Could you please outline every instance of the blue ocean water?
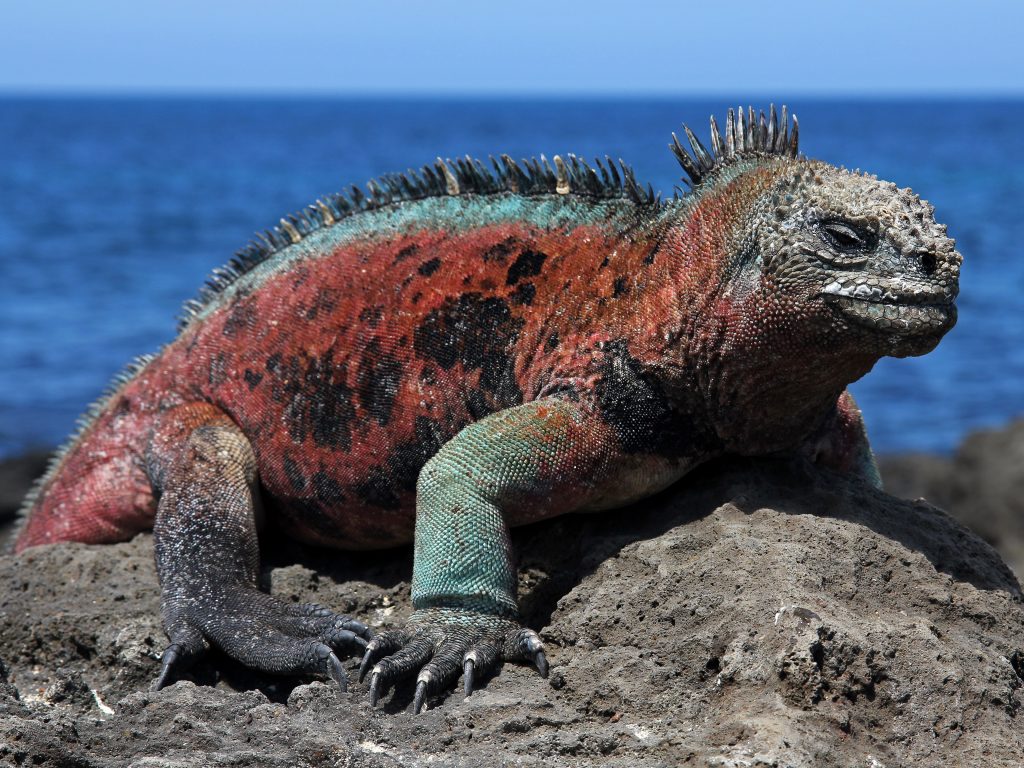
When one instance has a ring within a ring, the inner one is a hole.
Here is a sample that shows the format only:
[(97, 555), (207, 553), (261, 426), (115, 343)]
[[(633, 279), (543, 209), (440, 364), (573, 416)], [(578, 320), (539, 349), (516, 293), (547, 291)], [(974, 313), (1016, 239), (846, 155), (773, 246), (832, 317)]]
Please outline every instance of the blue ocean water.
[[(154, 350), (172, 337), (181, 302), (192, 296), (209, 271), (263, 229), (322, 195), (381, 174), (429, 163), (434, 157), (507, 152), (515, 157), (572, 152), (587, 157), (609, 154), (630, 161), (641, 180), (670, 195), (681, 171), (665, 147), (670, 132), (686, 120), (704, 137), (708, 114), (722, 115), (728, 106), (723, 100), (451, 100), (6, 98), (0, 106), (0, 456), (61, 442), (82, 410), (133, 355)], [(970, 428), (999, 424), (1024, 413), (1024, 216), (1020, 215), (1024, 192), (1024, 101), (800, 102), (790, 104), (800, 116), (802, 151), (833, 163), (863, 168), (915, 190), (934, 203), (964, 255), (959, 324), (932, 355), (909, 360), (884, 360), (853, 389), (864, 411), (876, 450), (950, 451)]]

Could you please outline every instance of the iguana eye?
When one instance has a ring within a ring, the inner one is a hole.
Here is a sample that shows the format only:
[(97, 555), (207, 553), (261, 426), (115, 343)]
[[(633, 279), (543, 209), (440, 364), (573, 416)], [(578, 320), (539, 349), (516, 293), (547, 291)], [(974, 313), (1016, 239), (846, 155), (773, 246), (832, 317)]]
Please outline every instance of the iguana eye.
[(876, 239), (875, 233), (864, 227), (842, 220), (827, 220), (819, 223), (818, 227), (823, 238), (838, 251), (845, 253), (851, 253), (869, 250), (873, 247)]

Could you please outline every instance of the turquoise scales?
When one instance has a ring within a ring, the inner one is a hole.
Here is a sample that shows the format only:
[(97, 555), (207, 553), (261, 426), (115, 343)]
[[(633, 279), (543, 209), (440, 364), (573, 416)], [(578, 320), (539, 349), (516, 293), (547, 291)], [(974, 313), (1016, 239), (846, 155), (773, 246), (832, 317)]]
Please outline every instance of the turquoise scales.
[[(611, 163), (497, 161), (494, 173), (472, 160), (445, 162), (313, 205), (240, 254), (188, 305), (178, 337), (156, 355), (142, 360), (90, 414), (29, 500), (18, 549), (61, 540), (112, 541), (153, 526), (167, 646), (157, 687), (182, 671), (212, 643), (244, 663), (270, 673), (324, 673), (347, 685), (341, 655), (358, 650), (373, 702), (396, 680), (416, 675), (415, 711), (462, 674), (466, 693), (501, 660), (528, 660), (546, 673), (547, 661), (539, 636), (519, 623), (509, 528), (572, 511), (618, 508), (666, 487), (701, 462), (723, 455), (794, 455), (879, 482), (859, 412), (845, 389), (883, 356), (923, 355), (955, 324), (960, 257), (928, 205), (906, 189), (798, 155), (796, 121), (770, 113), (729, 112), (724, 138), (713, 121), (709, 150), (687, 129), (688, 148), (671, 145), (692, 189), (664, 202)], [(362, 623), (317, 605), (287, 606), (258, 590), (257, 504), (291, 536), (340, 549), (387, 547), (414, 538), (413, 614), (405, 627), (375, 635)]]

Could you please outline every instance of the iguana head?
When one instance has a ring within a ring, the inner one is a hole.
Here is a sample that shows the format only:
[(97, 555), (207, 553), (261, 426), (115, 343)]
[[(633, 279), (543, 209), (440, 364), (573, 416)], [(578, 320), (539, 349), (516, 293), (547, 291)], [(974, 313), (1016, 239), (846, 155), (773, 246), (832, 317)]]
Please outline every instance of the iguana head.
[(780, 177), (769, 197), (755, 233), (756, 249), (764, 258), (763, 270), (777, 290), (817, 309), (820, 317), (835, 324), (835, 334), (861, 341), (867, 348), (898, 356), (927, 353), (956, 322), (956, 299), (961, 258), (943, 226), (934, 221), (933, 208), (908, 189), (899, 189), (895, 184), (809, 160), (798, 160)]
[(859, 172), (854, 172), (797, 156), (797, 123), (790, 134), (784, 112), (781, 132), (773, 108), (768, 119), (741, 112), (738, 120), (730, 113), (724, 142), (712, 120), (713, 158), (687, 129), (694, 155), (684, 152), (677, 141), (673, 148), (702, 195), (710, 190), (717, 196), (730, 187), (749, 202), (731, 221), (726, 270), (723, 274), (721, 292), (735, 306), (765, 317), (771, 315), (819, 343), (867, 356), (924, 354), (955, 324), (960, 257), (944, 226), (935, 222), (932, 206), (907, 189)]

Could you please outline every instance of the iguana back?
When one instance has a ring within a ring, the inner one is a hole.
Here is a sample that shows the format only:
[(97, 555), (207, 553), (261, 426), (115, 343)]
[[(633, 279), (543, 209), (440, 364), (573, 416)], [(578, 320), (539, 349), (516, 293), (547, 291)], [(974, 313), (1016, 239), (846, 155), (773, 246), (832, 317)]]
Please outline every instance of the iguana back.
[(493, 412), (532, 400), (588, 367), (603, 341), (637, 336), (635, 319), (655, 312), (650, 296), (669, 282), (668, 263), (651, 259), (661, 208), (651, 194), (638, 189), (627, 167), (599, 178), (581, 161), (556, 159), (565, 183), (577, 185), (577, 192), (559, 193), (559, 174), (545, 164), (526, 163), (531, 175), (506, 159), (503, 175), (491, 175), (468, 161), (437, 165), (388, 194), (374, 185), (375, 199), (340, 197), (314, 205), (305, 215), (287, 220), (217, 274), (198, 299), (187, 304), (178, 337), (156, 355), (136, 362), (115, 384), (114, 392), (94, 407), (30, 502), (29, 523), (19, 539), (18, 548), (65, 539), (98, 543), (122, 540), (151, 527), (157, 504), (149, 480), (150, 441), (163, 413), (195, 400), (213, 404), (228, 414), (253, 444), (267, 501), (289, 531), (302, 539), (344, 548), (389, 547), (412, 538), (416, 475), (428, 459), (464, 426)]

